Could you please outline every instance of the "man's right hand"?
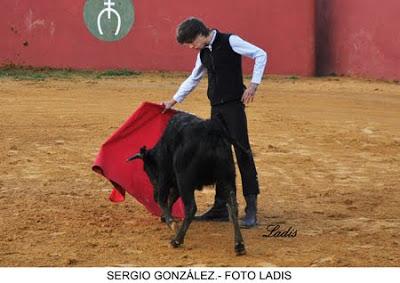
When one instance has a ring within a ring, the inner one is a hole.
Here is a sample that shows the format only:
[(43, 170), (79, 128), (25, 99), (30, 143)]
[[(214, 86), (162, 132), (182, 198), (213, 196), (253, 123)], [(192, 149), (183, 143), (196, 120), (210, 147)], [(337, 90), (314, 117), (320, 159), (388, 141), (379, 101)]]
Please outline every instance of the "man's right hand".
[(161, 112), (164, 113), (168, 110), (172, 108), (172, 107), (178, 102), (173, 99), (171, 99), (171, 100), (160, 103), (164, 106), (164, 110)]

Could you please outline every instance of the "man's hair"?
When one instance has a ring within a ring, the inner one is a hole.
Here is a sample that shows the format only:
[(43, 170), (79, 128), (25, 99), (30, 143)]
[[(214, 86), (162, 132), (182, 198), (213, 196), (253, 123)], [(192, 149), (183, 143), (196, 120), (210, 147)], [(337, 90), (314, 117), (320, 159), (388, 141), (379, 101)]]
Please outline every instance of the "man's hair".
[(199, 19), (192, 17), (190, 17), (178, 25), (176, 33), (177, 41), (181, 44), (188, 43), (192, 43), (196, 38), (196, 37), (200, 35), (207, 36), (211, 33), (208, 27)]

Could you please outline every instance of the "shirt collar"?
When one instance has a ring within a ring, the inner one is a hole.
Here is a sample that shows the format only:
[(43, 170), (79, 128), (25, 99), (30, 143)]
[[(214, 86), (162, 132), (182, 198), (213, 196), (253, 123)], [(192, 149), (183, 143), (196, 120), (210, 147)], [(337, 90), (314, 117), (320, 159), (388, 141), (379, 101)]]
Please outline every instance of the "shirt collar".
[(205, 48), (208, 48), (211, 52), (212, 50), (212, 45), (214, 42), (216, 37), (217, 31), (215, 30), (211, 30), (211, 39), (208, 45), (205, 46)]

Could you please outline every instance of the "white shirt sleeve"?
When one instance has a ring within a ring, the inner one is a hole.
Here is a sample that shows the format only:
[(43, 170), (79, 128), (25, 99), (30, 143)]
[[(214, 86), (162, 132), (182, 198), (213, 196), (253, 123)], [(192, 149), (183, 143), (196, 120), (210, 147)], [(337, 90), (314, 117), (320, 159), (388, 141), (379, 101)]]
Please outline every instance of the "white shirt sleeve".
[(206, 70), (205, 66), (202, 63), (200, 57), (200, 53), (198, 53), (196, 61), (195, 66), (191, 74), (180, 86), (177, 92), (176, 93), (173, 97), (174, 100), (180, 103), (184, 100), (187, 95), (194, 90), (194, 88), (198, 85), (204, 74)]
[(229, 38), (230, 45), (235, 52), (241, 55), (252, 58), (255, 62), (253, 70), (252, 78), (251, 82), (259, 85), (262, 79), (265, 68), (267, 61), (267, 54), (264, 50), (242, 39), (236, 35), (231, 35)]

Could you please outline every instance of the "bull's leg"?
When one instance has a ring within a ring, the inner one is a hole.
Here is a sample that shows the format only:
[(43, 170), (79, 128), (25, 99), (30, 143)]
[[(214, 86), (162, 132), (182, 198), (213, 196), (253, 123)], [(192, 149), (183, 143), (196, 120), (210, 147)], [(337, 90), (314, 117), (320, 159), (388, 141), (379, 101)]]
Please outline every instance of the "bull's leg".
[(234, 247), (236, 255), (243, 255), (246, 253), (243, 239), (241, 233), (238, 220), (238, 210), (236, 198), (236, 194), (234, 189), (230, 189), (226, 191), (227, 197), (227, 205), (230, 217), (231, 220), (233, 225), (234, 231), (234, 236), (235, 242)]
[[(185, 217), (181, 226), (178, 230), (175, 236), (171, 241), (171, 245), (176, 248), (180, 246), (184, 242), (184, 238), (189, 227), (197, 210), (197, 206), (196, 205), (194, 195), (194, 190), (188, 189), (190, 190), (186, 191), (181, 190), (181, 195), (184, 206), (185, 213)], [(184, 192), (182, 195), (182, 191)]]
[(164, 222), (168, 223), (168, 227), (173, 220), (171, 215), (171, 211), (169, 208), (168, 202), (170, 193), (170, 188), (167, 189), (160, 189), (159, 192), (157, 202), (159, 206), (162, 211), (161, 221)]
[(168, 199), (168, 209), (171, 213), (172, 209), (172, 208), (174, 204), (177, 200), (179, 196), (178, 191), (176, 188), (171, 188), (170, 193)]
[(171, 215), (172, 215), (172, 208), (179, 196), (177, 188), (171, 188), (170, 193), (168, 199), (168, 204), (167, 208), (168, 214), (171, 216), (168, 222), (166, 219), (166, 222), (169, 227), (172, 231), (177, 232), (178, 226), (177, 222), (175, 221)]

